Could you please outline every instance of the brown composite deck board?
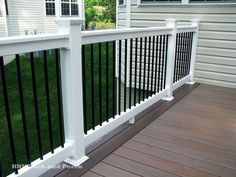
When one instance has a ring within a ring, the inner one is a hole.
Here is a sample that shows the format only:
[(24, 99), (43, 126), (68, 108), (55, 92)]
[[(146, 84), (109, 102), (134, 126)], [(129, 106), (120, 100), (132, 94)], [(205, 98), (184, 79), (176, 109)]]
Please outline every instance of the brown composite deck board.
[(88, 172), (81, 177), (104, 177), (100, 175), (99, 175), (96, 173), (90, 171)]
[(213, 174), (217, 174), (223, 176), (226, 174), (230, 174), (227, 176), (235, 177), (236, 173), (235, 170), (230, 168), (219, 166), (201, 159), (193, 158), (190, 156), (185, 155), (178, 153), (170, 151), (169, 151), (165, 149), (154, 147), (149, 145), (134, 141), (130, 141), (124, 145), (124, 147), (138, 151), (154, 156), (170, 161), (178, 163), (186, 166), (191, 167), (195, 169), (207, 172)]
[(91, 169), (92, 172), (97, 172), (95, 173), (100, 174), (104, 176), (121, 177), (140, 177), (140, 175), (135, 174), (131, 172), (129, 172), (123, 169), (118, 168), (112, 165), (104, 163), (105, 162), (100, 162), (100, 163), (96, 165), (96, 166)]
[[(140, 116), (141, 118), (133, 125), (122, 129), (122, 131), (110, 140), (102, 144), (97, 150), (93, 151), (89, 154), (93, 162), (83, 163), (83, 170), (66, 170), (60, 173), (58, 177), (69, 176), (67, 177), (78, 176), (84, 173), (83, 177), (102, 176), (109, 177), (118, 176), (172, 177), (182, 176), (183, 177), (213, 177), (217, 176), (226, 177), (236, 177), (236, 95), (236, 89), (232, 89), (205, 85), (200, 85), (189, 94), (187, 94), (190, 90), (186, 87), (175, 94), (177, 100), (170, 102), (162, 102)], [(183, 99), (178, 98), (185, 95)]]
[(150, 155), (143, 152), (141, 152), (134, 150), (129, 149), (124, 147), (121, 147), (113, 153), (122, 157), (125, 157), (131, 160), (150, 166), (154, 168), (161, 169), (164, 171), (175, 174), (179, 176), (188, 177), (214, 177), (214, 175), (209, 174), (205, 172), (198, 170), (195, 169), (184, 165), (163, 159), (156, 156)]
[[(77, 176), (75, 177), (82, 175), (95, 165), (101, 161), (116, 149), (126, 142), (145, 127), (151, 123), (151, 122), (164, 113), (179, 101), (185, 96), (188, 94), (200, 84), (196, 84), (194, 85), (185, 85), (174, 92), (175, 99), (170, 102), (164, 101), (160, 101), (149, 108), (140, 114), (136, 116), (137, 120), (136, 123), (133, 125), (126, 126), (127, 128), (122, 127), (120, 133), (118, 134), (112, 132), (109, 134), (114, 135), (111, 139), (110, 139), (106, 141), (102, 140), (103, 144), (101, 142), (97, 142), (99, 147), (92, 151), (88, 154), (89, 158), (89, 160), (82, 164), (83, 169), (67, 169), (65, 170), (61, 169), (61, 171), (56, 170), (52, 170), (41, 176), (44, 177), (49, 177), (53, 176), (62, 177), (66, 176), (67, 177), (72, 177)], [(120, 132), (116, 130), (115, 130), (115, 132)], [(94, 147), (97, 147), (96, 143)]]
[(151, 176), (168, 177), (178, 177), (174, 174), (172, 174), (156, 168), (154, 168), (150, 166), (145, 165), (141, 163), (140, 163), (130, 160), (126, 157), (122, 157), (117, 155), (113, 153), (113, 154), (110, 155), (105, 159), (102, 161), (108, 164), (110, 164), (119, 168), (127, 170), (132, 172), (136, 174), (138, 174), (142, 176)]

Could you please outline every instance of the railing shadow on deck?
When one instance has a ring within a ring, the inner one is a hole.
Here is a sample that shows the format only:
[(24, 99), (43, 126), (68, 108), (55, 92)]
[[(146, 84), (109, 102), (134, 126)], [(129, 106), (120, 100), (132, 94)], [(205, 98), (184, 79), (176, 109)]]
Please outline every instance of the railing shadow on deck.
[[(84, 20), (73, 18), (56, 20), (60, 30), (59, 34), (49, 35), (42, 35), (4, 38), (0, 40), (0, 50), (1, 88), (2, 94), (0, 98), (3, 103), (0, 111), (5, 110), (1, 121), (6, 125), (5, 129), (8, 137), (4, 143), (10, 143), (9, 152), (0, 152), (12, 156), (11, 163), (7, 165), (1, 155), (1, 172), (2, 176), (13, 170), (15, 172), (8, 176), (39, 176), (55, 165), (64, 161), (74, 166), (78, 166), (89, 158), (85, 155), (85, 149), (90, 145), (125, 122), (135, 123), (135, 116), (157, 102), (162, 99), (169, 101), (173, 99), (173, 91), (186, 83), (193, 84), (195, 62), (198, 33), (198, 20), (193, 20), (190, 26), (177, 27), (176, 19), (167, 19), (167, 27), (121, 29), (85, 32), (80, 30)], [(13, 88), (8, 86), (8, 71), (4, 65), (4, 56), (14, 55), (16, 59), (11, 65), (16, 67), (16, 73), (20, 107), (20, 120), (22, 126), (15, 123), (12, 108), (9, 102)], [(22, 63), (28, 59), (29, 63), (31, 79), (32, 105), (24, 96), (26, 86), (23, 81), (28, 79), (22, 69)], [(35, 63), (42, 61), (43, 77), (38, 78), (35, 73), (38, 69)], [(21, 141), (25, 144), (17, 144), (16, 127), (23, 129)], [(37, 143), (32, 144), (31, 128), (35, 131)], [(27, 117), (29, 108), (35, 111), (31, 118)], [(43, 56), (35, 57), (34, 52), (43, 51)], [(42, 127), (47, 127), (48, 135), (42, 133)], [(49, 59), (55, 59), (55, 64), (48, 64)], [(44, 88), (39, 87), (40, 82), (44, 82)], [(40, 93), (44, 95), (46, 100), (42, 101)], [(38, 152), (32, 153), (32, 148), (37, 148)], [(56, 78), (55, 82), (51, 83), (51, 78)], [(42, 105), (46, 106), (44, 110), (40, 110)], [(53, 70), (55, 75), (50, 75)], [(19, 164), (25, 164), (24, 168)]]

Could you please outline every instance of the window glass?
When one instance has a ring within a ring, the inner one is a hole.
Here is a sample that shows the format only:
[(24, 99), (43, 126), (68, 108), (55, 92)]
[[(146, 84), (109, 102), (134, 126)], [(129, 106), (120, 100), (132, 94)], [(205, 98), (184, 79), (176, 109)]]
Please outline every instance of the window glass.
[(119, 5), (124, 5), (124, 1), (126, 0), (119, 0)]
[(68, 16), (79, 15), (78, 0), (61, 0), (61, 15), (64, 16)]
[(55, 0), (46, 0), (45, 7), (46, 5), (46, 15), (55, 15)]
[(236, 4), (236, 0), (190, 0), (190, 2), (195, 3), (224, 3), (235, 2)]
[(174, 2), (180, 2), (183, 0), (142, 0), (140, 1), (144, 3), (148, 2), (152, 2), (159, 3), (157, 2), (163, 3), (167, 3), (171, 2), (169, 3)]

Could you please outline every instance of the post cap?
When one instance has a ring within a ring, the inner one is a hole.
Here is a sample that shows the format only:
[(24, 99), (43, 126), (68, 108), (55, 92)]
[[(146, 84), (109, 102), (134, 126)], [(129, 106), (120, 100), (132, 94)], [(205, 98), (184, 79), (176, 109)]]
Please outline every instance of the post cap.
[(165, 20), (167, 24), (168, 23), (176, 23), (178, 21), (174, 18), (170, 18)]
[(172, 18), (164, 20), (166, 21), (167, 27), (175, 27), (177, 23), (177, 22), (175, 18)]
[(192, 19), (191, 22), (194, 23), (199, 23), (201, 21), (198, 19)]

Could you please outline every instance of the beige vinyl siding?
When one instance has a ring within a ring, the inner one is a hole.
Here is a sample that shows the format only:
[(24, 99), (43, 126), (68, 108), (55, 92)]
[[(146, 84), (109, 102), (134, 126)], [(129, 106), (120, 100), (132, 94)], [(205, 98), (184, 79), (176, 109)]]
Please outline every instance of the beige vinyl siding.
[(117, 11), (118, 18), (117, 18), (119, 23), (118, 24), (118, 28), (125, 28), (126, 26), (126, 5), (121, 5), (123, 6), (118, 6), (118, 13)]
[[(196, 81), (204, 83), (236, 88), (236, 5), (172, 5), (160, 5), (156, 4), (152, 5), (143, 5), (137, 6), (137, 0), (132, 0), (131, 17), (131, 27), (140, 27), (163, 26), (165, 25), (165, 19), (170, 18), (176, 18), (179, 25), (189, 24), (190, 19), (200, 19), (200, 30), (198, 43), (197, 58), (195, 73)], [(124, 24), (124, 15), (120, 15), (118, 25)]]
[(46, 16), (45, 13), (45, 1), (43, 0), (8, 0), (9, 14), (8, 18), (7, 16), (9, 31), (9, 36), (25, 35), (25, 31), (28, 30), (28, 34), (32, 34), (36, 31), (37, 34), (48, 33), (54, 33), (58, 31), (58, 29), (54, 21), (56, 17), (57, 16)]
[(57, 17), (53, 16), (44, 16), (44, 33), (53, 33), (58, 32), (58, 27), (56, 23), (55, 22), (55, 18)]
[(4, 17), (0, 16), (0, 37), (2, 37), (6, 36), (5, 27)]

